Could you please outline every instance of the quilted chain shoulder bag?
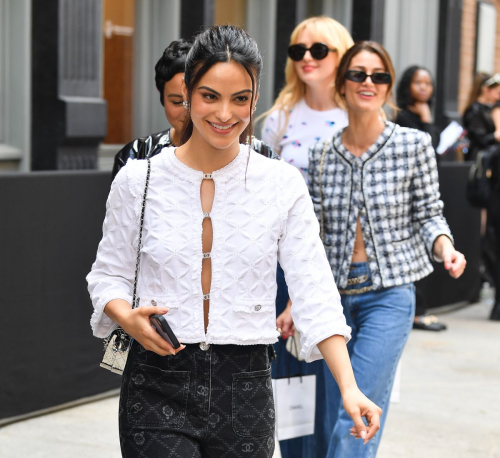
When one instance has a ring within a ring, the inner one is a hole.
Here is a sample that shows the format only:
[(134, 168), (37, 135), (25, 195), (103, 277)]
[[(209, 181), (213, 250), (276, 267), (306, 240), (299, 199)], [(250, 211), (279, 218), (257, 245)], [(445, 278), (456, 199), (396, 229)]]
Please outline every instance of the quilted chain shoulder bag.
[[(124, 371), (131, 344), (131, 338), (121, 327), (117, 327), (104, 341), (104, 355), (100, 364), (101, 367), (110, 371), (121, 375)], [(132, 308), (138, 307), (137, 292), (137, 288), (140, 259), (140, 253), (142, 241), (142, 236), (146, 203), (146, 199), (148, 190), (151, 168), (150, 160), (148, 157), (147, 161), (148, 165), (141, 212), (139, 233), (136, 262), (135, 275), (133, 290)]]

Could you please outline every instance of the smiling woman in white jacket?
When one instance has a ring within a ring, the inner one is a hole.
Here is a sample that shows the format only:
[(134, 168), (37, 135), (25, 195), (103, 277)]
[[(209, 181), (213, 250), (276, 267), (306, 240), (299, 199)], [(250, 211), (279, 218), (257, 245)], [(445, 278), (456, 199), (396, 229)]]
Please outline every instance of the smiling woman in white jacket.
[[(303, 337), (303, 356), (309, 361), (324, 357), (339, 385), (346, 407), (361, 435), (369, 441), (379, 428), (380, 409), (363, 395), (356, 386), (345, 345), (351, 334), (342, 312), (339, 295), (319, 236), (319, 228), (308, 192), (299, 171), (284, 162), (264, 158), (239, 142), (250, 136), (262, 62), (256, 44), (243, 30), (230, 26), (216, 26), (199, 35), (187, 58), (184, 93), (189, 116), (180, 148), (170, 148), (151, 159), (151, 174), (147, 197), (138, 286), (139, 308), (131, 307), (140, 213), (148, 164), (144, 161), (129, 161), (113, 182), (96, 260), (87, 278), (94, 308), (91, 324), (95, 336), (105, 337), (119, 324), (134, 340), (124, 374), (120, 405), (120, 441), (124, 456), (212, 456), (225, 444), (232, 444), (231, 457), (240, 457), (252, 449), (254, 457), (272, 457), (274, 446), (274, 412), (267, 345), (277, 341), (274, 304), (276, 292), (275, 272), (277, 260), (283, 265), (294, 306), (294, 320)], [(148, 324), (150, 314), (162, 313), (183, 345), (176, 351)], [(361, 421), (365, 415), (368, 427)]]

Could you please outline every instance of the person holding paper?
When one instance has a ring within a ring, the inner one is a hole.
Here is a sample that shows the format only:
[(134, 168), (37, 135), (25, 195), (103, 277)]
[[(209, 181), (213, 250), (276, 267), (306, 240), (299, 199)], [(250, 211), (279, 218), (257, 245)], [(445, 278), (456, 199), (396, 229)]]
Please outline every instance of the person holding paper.
[(415, 65), (405, 70), (399, 82), (396, 93), (396, 98), (397, 104), (401, 111), (399, 111), (395, 121), (399, 126), (414, 128), (429, 133), (432, 141), (432, 147), (436, 150), (440, 140), (440, 135), (441, 129), (433, 123), (431, 108), (433, 100), (433, 79), (430, 71), (423, 67)]
[[(431, 136), (432, 146), (436, 150), (439, 144), (440, 138), (440, 130), (437, 126), (433, 124), (431, 109), (433, 98), (433, 79), (430, 71), (423, 67), (415, 65), (405, 70), (399, 82), (396, 93), (397, 104), (401, 111), (399, 111), (395, 122), (402, 127), (414, 128), (427, 133)], [(446, 330), (447, 326), (443, 323), (439, 321), (437, 317), (427, 314), (425, 287), (425, 283), (419, 282), (415, 282), (415, 288), (416, 300), (415, 315), (413, 329), (433, 331), (439, 331)], [(436, 160), (439, 160), (439, 155), (436, 154)]]

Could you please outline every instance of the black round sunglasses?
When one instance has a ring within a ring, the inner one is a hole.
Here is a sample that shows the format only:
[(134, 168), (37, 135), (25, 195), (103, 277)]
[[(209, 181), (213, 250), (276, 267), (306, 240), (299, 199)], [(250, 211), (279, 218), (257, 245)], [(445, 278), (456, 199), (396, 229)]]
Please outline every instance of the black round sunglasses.
[(306, 48), (304, 45), (300, 44), (291, 45), (288, 49), (288, 56), (294, 61), (299, 61), (303, 59), (306, 51), (309, 51), (312, 57), (316, 60), (322, 60), (327, 56), (329, 52), (335, 52), (338, 50), (329, 48), (326, 44), (322, 43), (314, 43), (310, 48)]
[(345, 77), (349, 80), (355, 82), (360, 83), (364, 82), (367, 78), (369, 76), (374, 84), (389, 84), (392, 79), (390, 73), (386, 72), (375, 72), (370, 75), (363, 71), (359, 70), (347, 70)]

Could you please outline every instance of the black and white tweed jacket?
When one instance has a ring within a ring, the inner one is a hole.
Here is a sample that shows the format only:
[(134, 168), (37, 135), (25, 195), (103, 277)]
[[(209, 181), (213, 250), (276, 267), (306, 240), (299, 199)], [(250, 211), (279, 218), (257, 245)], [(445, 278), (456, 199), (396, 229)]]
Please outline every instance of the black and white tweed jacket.
[(437, 237), (443, 234), (453, 240), (447, 223), (442, 214), (443, 203), (440, 199), (436, 160), (429, 135), (418, 130), (406, 128), (387, 121), (385, 129), (375, 143), (359, 158), (351, 154), (342, 143), (342, 131), (337, 132), (325, 150), (322, 172), (319, 177), (324, 143), (316, 143), (309, 151), (309, 190), (321, 225), (321, 207), (323, 207), (323, 239), (327, 255), (338, 287), (345, 289), (355, 241), (357, 220), (359, 215), (373, 286), (377, 289), (415, 282), (431, 273), (433, 269), (431, 264), (433, 244)]

